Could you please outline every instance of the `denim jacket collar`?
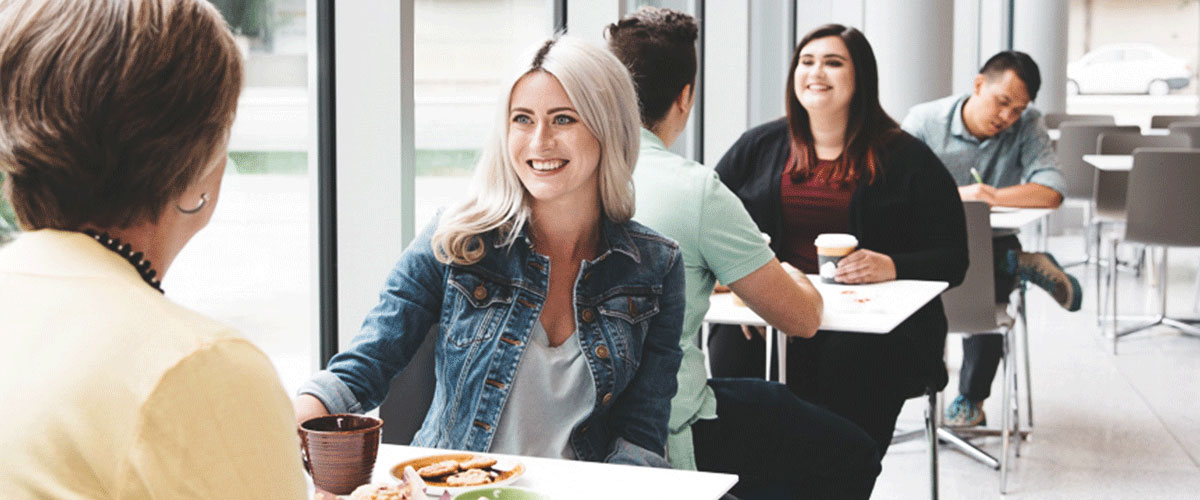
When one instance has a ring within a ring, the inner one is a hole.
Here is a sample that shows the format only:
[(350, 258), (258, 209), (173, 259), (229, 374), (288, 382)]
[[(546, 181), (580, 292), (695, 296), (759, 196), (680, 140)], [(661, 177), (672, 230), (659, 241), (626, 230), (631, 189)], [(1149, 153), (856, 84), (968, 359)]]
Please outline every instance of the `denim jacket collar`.
[[(625, 254), (638, 264), (642, 263), (641, 256), (628, 231), (624, 224), (619, 224), (606, 217), (602, 217), (602, 238), (606, 244), (606, 248), (591, 263), (599, 262), (613, 252)], [(532, 242), (529, 236), (529, 227), (527, 223), (522, 229), (517, 241), (523, 242), (526, 249), (532, 249)], [(498, 249), (504, 246), (502, 239), (493, 237), (492, 247)]]

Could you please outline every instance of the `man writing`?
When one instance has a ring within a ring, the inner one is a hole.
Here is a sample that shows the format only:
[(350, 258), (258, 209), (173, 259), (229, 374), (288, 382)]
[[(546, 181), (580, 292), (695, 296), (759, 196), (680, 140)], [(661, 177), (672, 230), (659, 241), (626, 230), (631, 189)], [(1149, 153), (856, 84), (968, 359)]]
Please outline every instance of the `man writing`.
[[(972, 93), (919, 104), (911, 109), (902, 124), (904, 130), (925, 142), (946, 166), (958, 184), (962, 200), (981, 200), (993, 206), (1056, 208), (1062, 203), (1065, 181), (1055, 162), (1053, 148), (1039, 111), (1029, 105), (1036, 97), (1041, 81), (1037, 65), (1026, 53), (1005, 50), (991, 57), (976, 76)], [(1079, 310), (1082, 292), (1078, 280), (1065, 272), (1050, 254), (1022, 252), (1015, 232), (994, 232), (993, 246), (995, 259), (996, 301), (1006, 303), (1019, 278), (1035, 283), (1052, 295), (1059, 304), (1070, 311)], [(963, 339), (964, 360), (960, 375), (960, 394), (946, 410), (946, 424), (954, 426), (971, 426), (987, 424), (981, 404), (988, 396), (1003, 350), (1001, 337), (996, 335), (973, 335)]]

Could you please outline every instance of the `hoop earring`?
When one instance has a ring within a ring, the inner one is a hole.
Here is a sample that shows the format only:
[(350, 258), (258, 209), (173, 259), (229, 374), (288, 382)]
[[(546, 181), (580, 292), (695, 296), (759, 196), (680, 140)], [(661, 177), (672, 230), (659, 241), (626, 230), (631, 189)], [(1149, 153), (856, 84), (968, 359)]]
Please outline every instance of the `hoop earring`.
[(197, 206), (191, 209), (185, 209), (181, 207), (177, 204), (175, 209), (181, 213), (190, 215), (201, 211), (209, 200), (209, 196), (208, 193), (203, 193), (201, 196), (201, 200)]

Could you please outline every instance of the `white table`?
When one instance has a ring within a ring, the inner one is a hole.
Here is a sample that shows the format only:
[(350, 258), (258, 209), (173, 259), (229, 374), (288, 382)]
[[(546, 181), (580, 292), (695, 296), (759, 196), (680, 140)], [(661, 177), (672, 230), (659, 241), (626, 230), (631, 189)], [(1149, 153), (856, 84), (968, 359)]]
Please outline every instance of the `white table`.
[(1025, 208), (997, 206), (993, 208), (990, 214), (990, 221), (993, 229), (1003, 229), (1007, 230), (1020, 229), (1028, 225), (1041, 220), (1053, 212), (1053, 209), (1045, 208)]
[(994, 233), (1010, 234), (1014, 231), (1018, 232), (1026, 226), (1037, 223), (1037, 235), (1035, 251), (1045, 251), (1048, 247), (1048, 216), (1056, 209), (1044, 208), (1029, 208), (993, 206), (990, 215), (990, 222)]
[[(525, 467), (527, 472), (510, 484), (539, 492), (553, 499), (673, 498), (704, 499), (719, 499), (738, 481), (737, 475), (608, 464), (590, 462), (488, 454), (506, 460), (520, 461)], [(396, 483), (389, 470), (398, 463), (435, 454), (453, 453), (455, 451), (385, 444), (380, 446), (372, 480), (376, 483)]]
[(1100, 170), (1109, 171), (1130, 171), (1133, 166), (1133, 159), (1132, 155), (1103, 155), (1095, 154), (1093, 155), (1084, 155), (1082, 158), (1084, 162)]
[[(822, 297), (824, 304), (820, 330), (831, 331), (876, 334), (887, 334), (930, 301), (941, 294), (948, 286), (947, 282), (915, 280), (899, 280), (863, 285), (828, 284), (821, 281), (819, 275), (807, 275)], [(778, 361), (780, 382), (786, 382), (786, 336), (772, 327), (748, 307), (734, 304), (732, 293), (710, 295), (710, 307), (704, 319), (701, 343), (706, 356), (711, 324), (735, 324), (766, 327), (768, 340), (774, 333), (779, 346)], [(772, 341), (766, 343), (766, 370), (768, 379), (772, 350)]]

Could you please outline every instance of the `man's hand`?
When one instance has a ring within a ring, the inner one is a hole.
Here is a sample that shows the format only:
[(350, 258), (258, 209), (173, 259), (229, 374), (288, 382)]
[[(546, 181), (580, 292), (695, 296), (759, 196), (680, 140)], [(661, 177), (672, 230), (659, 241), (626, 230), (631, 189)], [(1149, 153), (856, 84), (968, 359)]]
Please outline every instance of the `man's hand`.
[(996, 189), (986, 184), (980, 183), (974, 183), (964, 186), (958, 188), (960, 196), (963, 201), (984, 201), (990, 206), (998, 205), (996, 195)]
[(759, 326), (741, 325), (742, 332), (746, 340), (751, 340), (756, 333), (760, 337), (766, 339), (766, 328)]
[(846, 256), (838, 262), (835, 280), (842, 283), (853, 284), (862, 284), (882, 282), (896, 279), (896, 271), (894, 262), (888, 255), (864, 249), (859, 249)]

